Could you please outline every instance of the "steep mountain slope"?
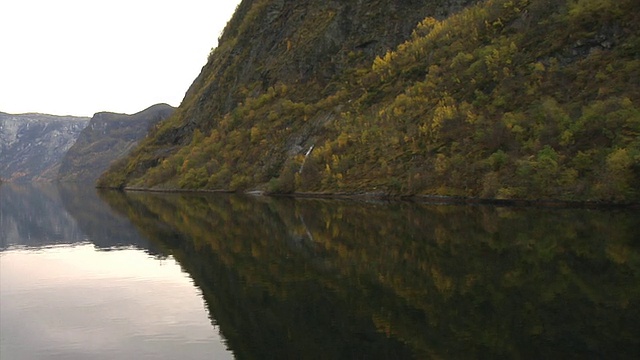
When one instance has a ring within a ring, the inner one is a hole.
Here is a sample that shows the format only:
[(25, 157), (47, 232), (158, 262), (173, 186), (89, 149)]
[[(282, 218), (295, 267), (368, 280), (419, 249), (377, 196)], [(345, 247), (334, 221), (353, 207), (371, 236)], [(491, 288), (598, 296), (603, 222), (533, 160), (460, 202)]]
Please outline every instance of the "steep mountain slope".
[[(243, 0), (219, 40), (219, 45), (211, 54), (208, 62), (187, 92), (181, 105), (172, 118), (164, 123), (132, 156), (122, 161), (99, 182), (101, 186), (143, 185), (138, 179), (150, 169), (159, 165), (195, 138), (225, 129), (247, 131), (258, 119), (245, 117), (253, 107), (260, 107), (262, 113), (272, 106), (275, 91), (287, 92), (285, 107), (288, 113), (274, 122), (275, 113), (268, 122), (270, 137), (277, 142), (266, 148), (252, 148), (251, 154), (245, 153), (264, 165), (256, 176), (259, 183), (277, 177), (287, 156), (287, 150), (293, 137), (315, 131), (322, 123), (325, 116), (313, 117), (317, 111), (312, 105), (336, 91), (347, 74), (353, 72), (356, 66), (369, 64), (376, 55), (381, 55), (409, 37), (414, 26), (427, 15), (454, 11), (472, 0), (405, 1), (401, 3), (396, 0), (379, 0), (363, 3), (359, 1), (325, 1)], [(246, 177), (239, 169), (223, 160), (217, 169), (206, 170), (213, 173), (221, 172), (221, 182), (212, 186), (228, 187), (232, 171), (239, 176)], [(153, 175), (152, 186), (164, 183), (171, 177), (175, 180), (162, 186), (177, 187), (175, 174), (166, 174)], [(307, 120), (314, 117), (315, 121), (303, 123), (301, 116)], [(233, 151), (243, 153), (245, 149), (240, 148)], [(237, 112), (231, 119), (229, 114), (233, 111)], [(252, 156), (260, 152), (260, 159)]]
[(56, 178), (60, 161), (69, 148), (74, 144), (80, 133), (89, 122), (89, 118), (83, 117), (44, 115), (46, 114), (27, 114), (13, 115), (0, 112), (0, 178), (10, 181), (36, 181), (41, 180), (50, 181)]
[(139, 141), (146, 136), (150, 128), (159, 122), (169, 117), (175, 109), (168, 104), (156, 104), (138, 113), (132, 115), (103, 112), (97, 113), (93, 116), (88, 125), (80, 134), (77, 140), (64, 156), (61, 163), (58, 177), (59, 181), (88, 182), (95, 182), (99, 175), (107, 169), (111, 162), (126, 155)]
[[(163, 123), (150, 139), (101, 178), (100, 186), (232, 189), (262, 189), (274, 192), (377, 192), (394, 195), (429, 194), (493, 198), (640, 201), (640, 12), (634, 0), (610, 1), (489, 0), (452, 12), (471, 2), (411, 2), (381, 1), (311, 2), (265, 1), (243, 1), (222, 35), (220, 42), (173, 117)], [(429, 16), (443, 15), (440, 21)]]

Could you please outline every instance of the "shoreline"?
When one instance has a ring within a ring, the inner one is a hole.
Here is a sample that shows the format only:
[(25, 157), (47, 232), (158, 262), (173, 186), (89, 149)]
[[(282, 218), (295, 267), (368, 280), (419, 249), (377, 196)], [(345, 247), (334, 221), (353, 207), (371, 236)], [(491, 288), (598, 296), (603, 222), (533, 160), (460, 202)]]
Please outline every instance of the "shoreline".
[(563, 208), (610, 209), (640, 209), (640, 203), (628, 202), (616, 202), (597, 200), (570, 200), (548, 199), (504, 199), (432, 195), (394, 195), (378, 192), (346, 193), (303, 192), (285, 193), (268, 193), (264, 191), (257, 190), (240, 192), (228, 190), (186, 189), (167, 189), (128, 187), (121, 189), (102, 187), (99, 190), (115, 190), (129, 192), (174, 193), (215, 194), (239, 194), (251, 196), (282, 197), (305, 199), (326, 199), (368, 201), (375, 200), (379, 201), (420, 203), (438, 205), (487, 205), (511, 207), (530, 207)]

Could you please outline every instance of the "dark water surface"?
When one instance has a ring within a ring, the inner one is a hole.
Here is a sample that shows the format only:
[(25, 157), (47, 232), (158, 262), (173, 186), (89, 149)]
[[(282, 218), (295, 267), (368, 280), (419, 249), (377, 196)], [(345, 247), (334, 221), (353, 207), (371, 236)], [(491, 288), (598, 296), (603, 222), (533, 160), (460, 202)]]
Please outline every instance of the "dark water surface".
[(215, 195), (96, 192), (91, 189), (49, 186), (21, 187), (6, 184), (0, 187), (0, 359), (113, 359), (117, 358), (180, 359), (228, 358), (251, 359), (393, 359), (526, 358), (619, 359), (640, 357), (640, 213), (636, 210), (607, 210), (450, 206), (404, 203), (381, 203)]

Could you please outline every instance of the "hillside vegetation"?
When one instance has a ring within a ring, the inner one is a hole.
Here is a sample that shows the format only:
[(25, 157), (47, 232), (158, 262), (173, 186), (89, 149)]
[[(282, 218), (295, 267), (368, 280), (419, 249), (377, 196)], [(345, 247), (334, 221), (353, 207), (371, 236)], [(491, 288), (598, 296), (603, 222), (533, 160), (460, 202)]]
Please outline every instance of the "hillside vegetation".
[[(242, 1), (203, 70), (172, 118), (160, 124), (137, 150), (114, 166), (100, 180), (98, 186), (235, 190), (258, 189), (279, 193), (302, 192), (342, 193), (371, 192), (393, 195), (425, 194), (508, 199), (547, 199), (637, 202), (640, 198), (640, 12), (635, 0), (488, 0), (447, 15), (463, 2), (429, 2), (433, 6), (393, 5), (391, 1), (376, 1), (359, 6), (356, 1), (291, 5), (287, 1)], [(402, 29), (417, 12), (422, 18), (402, 42), (383, 34), (402, 34)], [(367, 31), (344, 30), (344, 15), (366, 24)], [(281, 36), (266, 34), (266, 21), (272, 21)]]

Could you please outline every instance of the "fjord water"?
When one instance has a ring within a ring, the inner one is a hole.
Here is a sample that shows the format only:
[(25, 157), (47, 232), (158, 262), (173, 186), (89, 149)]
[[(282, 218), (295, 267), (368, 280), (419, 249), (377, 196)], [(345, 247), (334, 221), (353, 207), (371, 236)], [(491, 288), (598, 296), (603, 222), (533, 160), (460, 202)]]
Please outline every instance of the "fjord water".
[(1, 245), (0, 359), (47, 358), (279, 358), (349, 359), (354, 358), (637, 358), (640, 352), (640, 215), (637, 210), (605, 209), (565, 209), (443, 205), (254, 197), (223, 195), (128, 193), (58, 188), (0, 186)]
[(49, 184), (26, 186), (6, 184), (0, 186), (0, 359), (174, 359), (233, 358), (220, 335), (210, 321), (200, 292), (173, 257), (157, 248), (138, 232), (126, 218), (111, 211), (91, 187), (59, 187)]

